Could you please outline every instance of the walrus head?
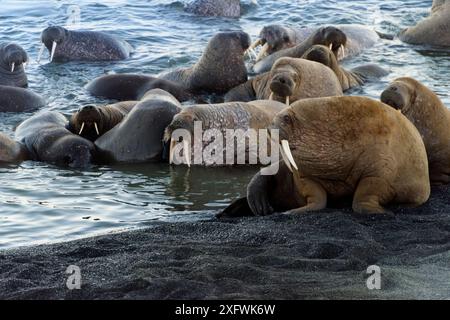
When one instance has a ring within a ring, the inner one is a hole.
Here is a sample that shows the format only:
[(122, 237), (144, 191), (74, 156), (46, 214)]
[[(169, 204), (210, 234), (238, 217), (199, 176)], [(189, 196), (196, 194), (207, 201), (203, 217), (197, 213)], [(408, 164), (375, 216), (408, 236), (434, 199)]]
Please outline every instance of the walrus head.
[(292, 58), (281, 58), (275, 63), (270, 72), (270, 85), (271, 95), (269, 101), (273, 99), (281, 102), (285, 102), (288, 106), (290, 103), (290, 98), (293, 94), (297, 86), (299, 86), (302, 80), (300, 74), (296, 69), (291, 62)]
[(415, 91), (413, 85), (407, 81), (402, 81), (408, 79), (400, 78), (389, 85), (389, 87), (382, 92), (380, 100), (384, 103), (403, 113), (408, 112), (415, 101)]
[(105, 133), (105, 129), (103, 123), (103, 114), (101, 109), (97, 107), (92, 105), (88, 105), (81, 108), (75, 113), (72, 116), (69, 123), (69, 130), (74, 133), (82, 137), (91, 141), (95, 141), (98, 137)]
[(74, 135), (65, 135), (53, 143), (50, 149), (46, 153), (46, 157), (41, 160), (47, 161), (55, 164), (59, 166), (74, 168), (87, 168), (93, 163), (93, 154), (95, 149), (93, 143), (81, 137)]
[(324, 27), (317, 30), (312, 36), (312, 40), (313, 44), (323, 45), (328, 47), (335, 55), (337, 59), (340, 56), (345, 57), (345, 47), (347, 43), (347, 37), (345, 33), (336, 27), (328, 26), (329, 27)]
[(28, 81), (24, 71), (24, 67), (28, 61), (28, 56), (24, 49), (18, 45), (10, 43), (8, 44), (0, 45), (0, 85), (9, 85), (21, 87), (27, 87)]
[(12, 139), (6, 135), (0, 132), (0, 164), (5, 163), (18, 163), (28, 158), (26, 149), (24, 145)]
[(52, 26), (47, 28), (42, 32), (41, 36), (41, 40), (43, 44), (39, 53), (37, 61), (39, 62), (43, 53), (44, 45), (50, 52), (50, 62), (52, 62), (54, 57), (55, 52), (58, 45), (62, 45), (69, 35), (69, 31), (62, 27), (56, 26)]
[(296, 43), (296, 37), (295, 32), (293, 29), (279, 25), (270, 25), (265, 27), (260, 31), (259, 39), (254, 42), (250, 47), (251, 50), (261, 45), (263, 46), (259, 54), (255, 60), (258, 61), (265, 56), (277, 51), (294, 46)]
[(334, 70), (335, 66), (337, 65), (337, 61), (335, 56), (331, 50), (327, 46), (319, 45), (315, 45), (309, 49), (302, 57), (304, 59), (317, 62), (329, 67), (330, 68)]

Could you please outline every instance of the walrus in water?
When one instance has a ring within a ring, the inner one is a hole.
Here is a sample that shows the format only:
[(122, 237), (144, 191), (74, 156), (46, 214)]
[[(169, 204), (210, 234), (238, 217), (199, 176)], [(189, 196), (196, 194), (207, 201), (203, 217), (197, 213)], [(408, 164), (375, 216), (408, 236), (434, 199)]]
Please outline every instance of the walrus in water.
[[(250, 50), (262, 44), (263, 46), (252, 69), (257, 73), (267, 72), (277, 60), (282, 57), (288, 57), (299, 58), (303, 56), (306, 51), (314, 45), (318, 44), (327, 46), (332, 50), (338, 60), (359, 54), (363, 49), (371, 47), (378, 41), (379, 37), (376, 32), (368, 28), (361, 26), (346, 25), (335, 27), (322, 27), (317, 29), (311, 28), (306, 28), (298, 30), (277, 25), (272, 25), (264, 28), (261, 33), (261, 38), (252, 44)], [(271, 54), (266, 56), (267, 52)]]
[(414, 124), (421, 134), (426, 147), (429, 163), (430, 179), (433, 184), (446, 184), (450, 182), (450, 110), (446, 108), (436, 94), (415, 79), (405, 77), (396, 79), (381, 95), (381, 101), (400, 111)]
[(3, 43), (4, 44), (0, 44), (0, 85), (5, 86), (23, 87), (24, 88), (28, 86), (28, 82), (27, 77), (24, 70), (24, 66), (28, 61), (28, 56), (24, 49), (18, 45), (11, 43), (7, 44)]
[(187, 5), (185, 9), (187, 12), (202, 16), (228, 17), (233, 18), (239, 18), (241, 14), (240, 0), (196, 0), (191, 2)]
[(162, 160), (163, 145), (162, 142), (164, 130), (170, 123), (175, 115), (181, 110), (181, 105), (171, 94), (159, 89), (153, 89), (148, 92), (139, 103), (134, 106), (130, 112), (120, 123), (100, 137), (95, 142), (99, 155), (100, 162), (110, 163), (138, 163)]
[[(174, 117), (173, 121), (167, 126), (164, 136), (164, 144), (169, 147), (169, 163), (174, 163), (174, 156), (182, 151), (176, 149), (178, 145), (183, 147), (183, 163), (189, 166), (193, 163), (197, 165), (223, 165), (246, 164), (256, 164), (261, 163), (261, 152), (249, 148), (257, 146), (261, 143), (260, 138), (265, 138), (258, 135), (260, 130), (265, 130), (270, 124), (275, 115), (285, 108), (284, 104), (274, 101), (262, 101), (240, 102), (234, 102), (218, 104), (196, 105), (187, 107)], [(209, 148), (214, 148), (222, 142), (214, 140), (220, 138), (206, 136), (206, 132), (220, 134), (223, 138), (222, 152), (214, 149), (210, 154), (206, 154), (209, 158), (205, 158), (205, 152)], [(186, 130), (189, 134), (191, 141), (184, 140), (180, 141), (173, 134), (180, 129)], [(247, 133), (250, 128), (257, 136), (252, 137)], [(228, 135), (227, 130), (233, 130), (233, 136)], [(255, 139), (247, 144), (245, 139)], [(196, 127), (199, 123), (199, 132), (196, 132)], [(233, 150), (228, 149), (231, 144)], [(218, 143), (212, 144), (213, 140)], [(198, 150), (199, 146), (203, 150)], [(269, 150), (271, 148), (266, 144)]]
[(126, 101), (109, 105), (101, 106), (88, 105), (81, 108), (71, 116), (68, 126), (68, 129), (73, 133), (81, 136), (84, 138), (94, 142), (96, 140), (105, 133), (113, 128), (120, 123), (138, 102), (139, 101)]
[(11, 112), (15, 113), (22, 112), (30, 112), (41, 108), (46, 105), (44, 99), (35, 93), (27, 89), (15, 87), (7, 86), (0, 86), (0, 112)]
[(339, 96), (343, 95), (341, 84), (333, 71), (329, 68), (320, 63), (303, 59), (289, 58), (281, 58), (275, 64), (270, 72), (260, 75), (233, 89), (225, 95), (225, 101), (249, 101), (256, 100), (271, 99), (289, 104), (301, 99), (332, 96)]
[(178, 101), (182, 102), (194, 99), (194, 96), (176, 83), (166, 80), (144, 75), (124, 74), (113, 74), (109, 75), (105, 75), (95, 79), (86, 86), (87, 91), (92, 95), (122, 101), (127, 101), (131, 100), (138, 101), (151, 89), (161, 89), (168, 92), (174, 96)]
[(73, 134), (66, 128), (68, 121), (61, 113), (53, 111), (45, 111), (37, 114), (21, 123), (17, 128), (15, 134), (16, 140), (25, 146), (30, 156), (31, 160), (46, 162), (61, 166), (66, 166), (74, 168), (87, 168), (92, 162), (95, 149), (93, 143), (77, 135)]
[(133, 49), (127, 42), (116, 37), (102, 32), (92, 31), (80, 31), (68, 30), (59, 26), (53, 26), (45, 29), (41, 35), (42, 46), (38, 56), (39, 63), (45, 46), (50, 54), (49, 62), (87, 61), (106, 61), (123, 60), (128, 58)]
[(216, 34), (209, 42), (203, 54), (198, 62), (193, 66), (187, 69), (180, 69), (161, 75), (162, 79), (169, 80), (179, 84), (187, 90), (193, 93), (224, 93), (242, 83), (247, 82), (247, 70), (244, 61), (244, 54), (250, 44), (250, 38), (248, 34), (243, 32), (225, 32)]
[(352, 88), (361, 86), (369, 80), (376, 79), (387, 75), (389, 73), (382, 68), (374, 64), (362, 65), (351, 70), (347, 70), (340, 66), (333, 52), (328, 47), (320, 45), (315, 45), (304, 54), (302, 58), (307, 60), (319, 62), (333, 70), (341, 84), (343, 92)]
[(418, 23), (416, 26), (400, 31), (399, 38), (403, 41), (410, 44), (441, 46), (450, 46), (450, 0), (434, 0), (432, 5), (431, 14), (426, 18)]
[[(383, 213), (387, 211), (382, 206), (394, 204), (418, 206), (426, 202), (430, 194), (430, 188), (426, 150), (419, 133), (412, 123), (400, 113), (380, 102), (364, 97), (332, 97), (298, 101), (278, 114), (270, 128), (279, 130), (280, 142), (280, 152), (285, 160), (287, 170), (283, 165), (276, 176), (256, 175), (248, 187), (247, 202), (254, 215), (267, 215), (279, 210), (296, 214), (324, 209), (330, 200), (337, 201), (342, 198), (353, 197), (352, 209), (358, 213)], [(234, 206), (243, 206), (242, 199)], [(232, 208), (228, 208), (228, 212), (236, 213)]]
[(15, 141), (8, 136), (0, 132), (0, 164), (9, 163), (19, 163), (23, 161), (28, 159), (28, 154), (26, 149), (24, 145)]

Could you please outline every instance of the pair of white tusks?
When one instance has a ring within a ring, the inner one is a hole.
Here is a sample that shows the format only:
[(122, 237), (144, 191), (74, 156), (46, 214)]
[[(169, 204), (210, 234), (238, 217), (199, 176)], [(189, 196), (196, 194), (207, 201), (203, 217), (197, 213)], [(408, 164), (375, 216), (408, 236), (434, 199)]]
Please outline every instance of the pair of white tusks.
[[(12, 74), (15, 70), (15, 63), (14, 61), (11, 65), (11, 72)], [(25, 62), (23, 62), (22, 65), (25, 70), (27, 63)]]
[(256, 62), (260, 61), (261, 59), (265, 57), (267, 52), (269, 49), (269, 45), (270, 44), (266, 43), (263, 45), (263, 43), (262, 39), (259, 39), (254, 42), (254, 44), (253, 42), (247, 50), (247, 52), (254, 52), (254, 49), (262, 45), (264, 46), (262, 48), (258, 55), (254, 54), (257, 56), (255, 58)]
[[(97, 134), (98, 136), (100, 135), (97, 123), (95, 122), (94, 121), (94, 126)], [(81, 135), (84, 129), (85, 125), (85, 123), (83, 122), (80, 130), (78, 135)]]
[[(338, 50), (338, 59), (341, 56), (343, 60), (345, 57), (345, 46), (343, 45), (341, 45)], [(330, 50), (332, 51), (333, 44), (330, 44), (329, 47)]]
[[(57, 45), (56, 41), (53, 41), (50, 57), (49, 61), (52, 62), (53, 60)], [(39, 52), (37, 60), (38, 64), (39, 63), (42, 57), (43, 53), (45, 49), (45, 45), (43, 43), (42, 45)]]
[[(190, 146), (187, 140), (183, 140), (183, 152), (185, 160), (185, 164), (189, 165), (187, 166), (190, 167), (191, 165), (190, 158), (191, 154), (190, 150)], [(170, 143), (169, 160), (169, 164), (171, 164), (175, 161), (173, 160), (174, 158), (175, 146), (177, 143), (178, 142), (171, 139)]]
[(280, 148), (280, 152), (284, 161), (291, 172), (293, 172), (292, 166), (296, 170), (298, 170), (298, 167), (292, 155), (288, 140), (282, 140), (281, 143)]
[[(290, 106), (290, 97), (288, 96), (286, 96), (286, 102), (285, 102), (287, 106)], [(274, 94), (272, 91), (269, 97), (269, 100), (272, 101), (273, 99)]]

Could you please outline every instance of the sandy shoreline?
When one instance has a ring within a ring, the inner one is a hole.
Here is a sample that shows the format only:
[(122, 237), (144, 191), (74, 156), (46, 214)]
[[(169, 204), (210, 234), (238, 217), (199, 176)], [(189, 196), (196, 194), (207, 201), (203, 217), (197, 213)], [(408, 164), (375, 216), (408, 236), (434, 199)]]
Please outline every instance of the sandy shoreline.
[[(450, 186), (434, 188), (432, 198), (425, 206), (415, 209), (394, 209), (395, 215), (355, 217), (349, 210), (330, 210), (296, 217), (280, 215), (220, 221), (216, 220), (187, 223), (165, 223), (149, 229), (131, 231), (62, 243), (0, 251), (0, 299), (277, 299), (403, 299), (407, 298), (450, 299)], [(382, 269), (382, 290), (371, 290), (366, 288), (367, 267), (376, 264)], [(71, 264), (81, 268), (82, 285), (80, 290), (67, 290), (65, 269)]]

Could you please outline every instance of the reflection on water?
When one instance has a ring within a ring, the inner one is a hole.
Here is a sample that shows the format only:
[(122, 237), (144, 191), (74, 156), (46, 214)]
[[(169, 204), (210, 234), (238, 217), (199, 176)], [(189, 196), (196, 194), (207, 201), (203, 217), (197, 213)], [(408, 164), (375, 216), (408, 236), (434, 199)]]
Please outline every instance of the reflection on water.
[[(259, 6), (255, 6), (244, 0), (244, 16), (240, 19), (202, 18), (182, 12), (184, 1), (164, 0), (139, 0), (135, 1), (113, 0), (99, 2), (86, 0), (74, 1), (22, 1), (2, 0), (0, 15), (0, 42), (16, 42), (26, 49), (32, 61), (27, 68), (31, 89), (47, 98), (49, 109), (69, 113), (85, 104), (106, 102), (89, 96), (83, 87), (91, 79), (110, 72), (122, 73), (126, 72), (156, 75), (170, 68), (189, 66), (197, 60), (209, 38), (219, 31), (244, 30), (254, 39), (264, 25), (275, 23), (305, 26), (354, 23), (369, 25), (382, 32), (393, 34), (426, 16), (432, 1), (370, 0), (366, 1), (298, 0), (259, 0)], [(245, 192), (245, 186), (257, 168), (172, 168), (163, 164), (153, 164), (134, 166), (95, 167), (85, 172), (59, 169), (42, 163), (26, 162), (19, 166), (0, 167), (0, 248), (43, 242), (64, 240), (127, 228), (153, 224), (158, 221), (176, 221), (211, 218), (217, 210)], [(40, 32), (50, 24), (65, 25), (70, 7), (74, 4), (80, 6), (80, 25), (72, 28), (108, 31), (128, 40), (136, 49), (130, 60), (116, 62), (46, 64), (45, 55), (40, 66), (35, 62), (39, 47)], [(365, 63), (377, 63), (390, 70), (391, 74), (379, 82), (374, 82), (351, 93), (377, 98), (390, 81), (399, 76), (412, 76), (422, 81), (438, 93), (446, 104), (450, 106), (448, 74), (450, 69), (450, 51), (408, 46), (397, 40), (391, 41), (383, 40), (360, 56), (344, 63), (349, 68)], [(14, 127), (31, 114), (0, 114), (0, 131), (12, 134)]]

